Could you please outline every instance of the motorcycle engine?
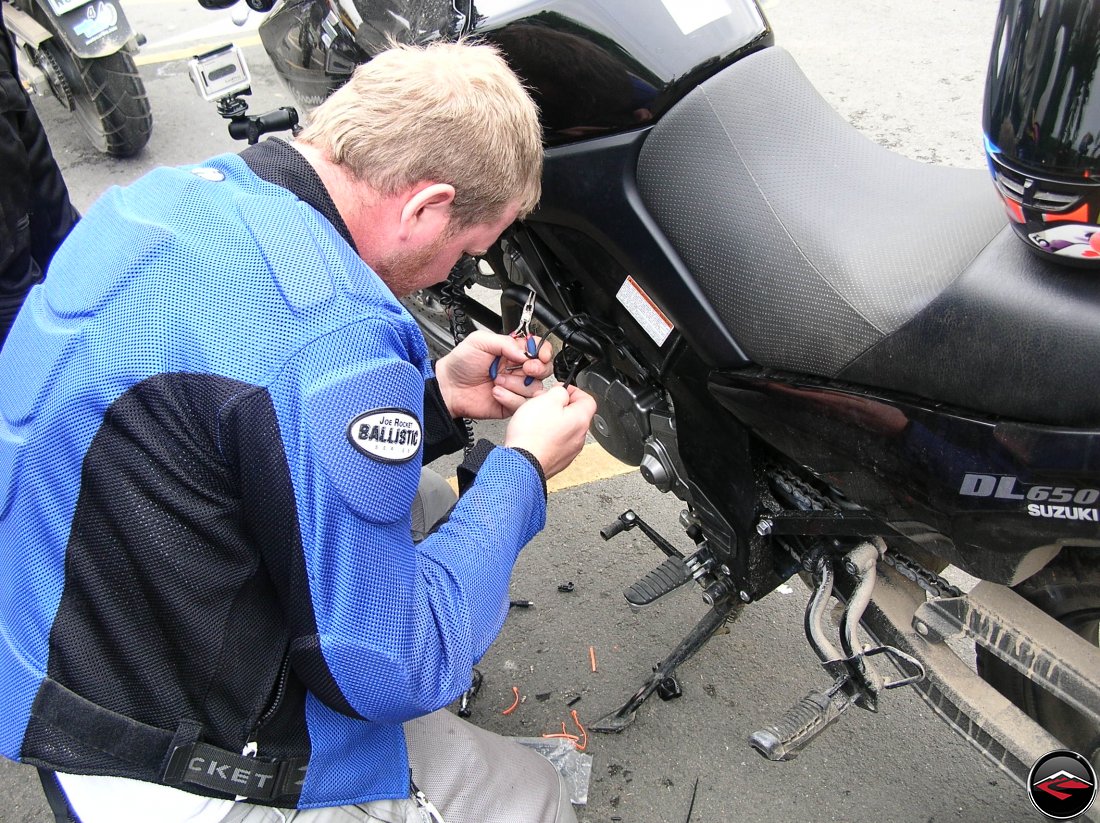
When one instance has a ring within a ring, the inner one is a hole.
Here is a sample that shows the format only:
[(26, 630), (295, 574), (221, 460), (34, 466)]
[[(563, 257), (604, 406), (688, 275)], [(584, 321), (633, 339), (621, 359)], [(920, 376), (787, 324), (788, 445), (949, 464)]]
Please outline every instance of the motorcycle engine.
[(642, 462), (644, 442), (650, 434), (649, 413), (665, 403), (660, 391), (630, 386), (607, 365), (599, 363), (583, 370), (577, 377), (577, 385), (594, 397), (597, 404), (597, 412), (593, 419), (591, 433), (604, 449), (617, 459), (629, 465), (638, 466)]
[(629, 465), (638, 466), (643, 478), (663, 492), (672, 492), (690, 504), (692, 498), (679, 456), (674, 418), (663, 391), (657, 386), (640, 387), (632, 385), (607, 364), (600, 362), (583, 370), (578, 376), (577, 384), (596, 399), (597, 412), (593, 419), (591, 431), (598, 443), (615, 458)]

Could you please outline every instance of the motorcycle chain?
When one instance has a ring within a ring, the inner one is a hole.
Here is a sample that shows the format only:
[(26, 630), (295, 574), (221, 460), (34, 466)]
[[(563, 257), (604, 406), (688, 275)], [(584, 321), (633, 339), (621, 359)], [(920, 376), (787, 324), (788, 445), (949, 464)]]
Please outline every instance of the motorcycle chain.
[[(800, 511), (841, 511), (834, 501), (788, 470), (772, 465), (767, 468), (767, 476), (773, 489)], [(888, 546), (882, 560), (904, 577), (917, 585), (934, 597), (962, 597), (964, 592), (941, 576), (925, 568), (907, 555)], [(789, 550), (795, 553), (792, 547), (788, 546)], [(801, 563), (801, 557), (795, 556)]]

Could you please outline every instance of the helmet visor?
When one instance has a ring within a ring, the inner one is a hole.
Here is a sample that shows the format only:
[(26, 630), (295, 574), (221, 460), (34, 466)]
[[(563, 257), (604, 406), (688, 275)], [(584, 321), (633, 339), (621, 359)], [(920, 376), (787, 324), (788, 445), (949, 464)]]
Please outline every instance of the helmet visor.
[(1032, 173), (1048, 177), (1090, 177), (1100, 172), (1100, 2), (1094, 0), (1001, 0), (987, 80), (983, 124), (987, 138), (1005, 162)]

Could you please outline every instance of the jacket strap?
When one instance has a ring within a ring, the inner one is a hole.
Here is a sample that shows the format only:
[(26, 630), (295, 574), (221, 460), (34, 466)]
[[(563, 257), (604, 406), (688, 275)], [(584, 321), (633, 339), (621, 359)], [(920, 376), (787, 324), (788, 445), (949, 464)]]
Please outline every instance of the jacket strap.
[(182, 720), (175, 733), (145, 724), (100, 706), (78, 695), (47, 677), (41, 685), (30, 713), (35, 719), (89, 742), (102, 752), (142, 770), (149, 775), (148, 781), (186, 789), (187, 783), (232, 796), (270, 804), (277, 799), (289, 807), (294, 807), (303, 787), (309, 757), (284, 758), (280, 759), (242, 755), (202, 741), (202, 727), (193, 721)]

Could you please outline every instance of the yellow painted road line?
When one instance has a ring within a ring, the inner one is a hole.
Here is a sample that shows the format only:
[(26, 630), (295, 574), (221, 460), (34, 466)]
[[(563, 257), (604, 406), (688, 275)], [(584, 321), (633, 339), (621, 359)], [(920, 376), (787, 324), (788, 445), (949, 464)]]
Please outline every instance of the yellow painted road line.
[[(218, 47), (226, 45), (231, 39), (214, 42), (198, 43), (185, 48), (159, 52), (140, 53), (133, 58), (136, 65), (141, 66), (158, 64), (181, 60), (188, 60), (195, 55), (204, 53)], [(238, 38), (231, 38), (232, 42), (242, 48), (260, 45), (261, 41), (259, 34), (246, 37)]]
[[(548, 492), (553, 493), (605, 479), (633, 472), (636, 468), (620, 462), (609, 454), (597, 443), (589, 443), (584, 446), (580, 454), (569, 467), (548, 481)], [(448, 481), (457, 494), (457, 479), (452, 477)]]
[(633, 472), (637, 468), (623, 463), (614, 458), (597, 443), (589, 443), (584, 446), (581, 452), (571, 465), (548, 481), (548, 491), (552, 493), (597, 481)]

